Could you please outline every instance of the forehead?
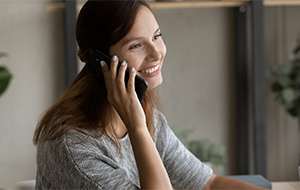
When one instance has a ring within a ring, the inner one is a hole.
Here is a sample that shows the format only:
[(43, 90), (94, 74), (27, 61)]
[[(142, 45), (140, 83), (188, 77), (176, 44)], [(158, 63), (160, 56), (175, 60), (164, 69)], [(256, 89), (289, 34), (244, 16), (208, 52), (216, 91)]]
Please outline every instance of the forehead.
[(129, 32), (124, 38), (122, 41), (131, 38), (139, 36), (141, 37), (149, 35), (153, 35), (156, 30), (158, 29), (158, 24), (153, 14), (147, 7), (143, 6), (141, 6), (136, 16), (133, 26)]

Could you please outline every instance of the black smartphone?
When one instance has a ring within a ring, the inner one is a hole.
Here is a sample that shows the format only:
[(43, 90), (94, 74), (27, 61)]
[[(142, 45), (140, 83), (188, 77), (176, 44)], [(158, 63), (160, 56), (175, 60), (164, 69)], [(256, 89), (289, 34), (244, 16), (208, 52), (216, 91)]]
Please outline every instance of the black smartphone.
[[(90, 66), (92, 73), (96, 79), (100, 81), (100, 82), (104, 82), (104, 78), (102, 70), (100, 63), (101, 60), (105, 61), (108, 66), (109, 70), (110, 68), (111, 58), (107, 55), (100, 51), (96, 49), (93, 49), (90, 58)], [(148, 83), (143, 79), (137, 75), (136, 74), (135, 81), (135, 90), (140, 101), (140, 103), (143, 99), (146, 91), (148, 87)], [(129, 77), (129, 70), (128, 68), (125, 72), (125, 82), (127, 88), (127, 85)], [(120, 66), (120, 62), (118, 65), (117, 71), (118, 73)]]

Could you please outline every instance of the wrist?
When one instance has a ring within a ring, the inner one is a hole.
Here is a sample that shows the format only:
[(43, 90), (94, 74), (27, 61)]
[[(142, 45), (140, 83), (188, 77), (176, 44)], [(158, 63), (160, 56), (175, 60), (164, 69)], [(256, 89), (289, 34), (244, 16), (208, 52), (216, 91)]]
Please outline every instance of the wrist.
[(129, 135), (141, 135), (147, 133), (149, 133), (148, 129), (146, 124), (135, 124), (127, 127)]

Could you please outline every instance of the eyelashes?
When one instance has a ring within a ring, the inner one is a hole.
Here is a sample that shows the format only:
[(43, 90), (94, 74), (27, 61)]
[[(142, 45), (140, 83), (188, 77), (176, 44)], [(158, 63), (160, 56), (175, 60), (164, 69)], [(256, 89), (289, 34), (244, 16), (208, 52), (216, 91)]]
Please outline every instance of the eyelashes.
[(137, 44), (135, 44), (129, 47), (129, 50), (136, 49), (142, 46), (141, 45), (140, 43)]
[[(129, 50), (133, 50), (138, 48), (141, 47), (142, 47), (142, 43), (138, 43), (131, 45), (129, 48)], [(153, 41), (154, 41), (162, 37), (162, 33), (158, 33), (160, 34), (155, 35), (153, 39)]]
[(154, 40), (158, 39), (158, 38), (162, 37), (162, 33), (158, 33), (160, 34), (154, 36)]

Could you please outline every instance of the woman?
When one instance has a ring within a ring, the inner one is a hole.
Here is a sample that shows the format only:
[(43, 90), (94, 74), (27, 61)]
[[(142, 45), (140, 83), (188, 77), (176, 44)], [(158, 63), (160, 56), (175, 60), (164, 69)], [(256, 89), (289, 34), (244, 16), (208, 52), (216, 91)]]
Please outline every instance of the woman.
[[(161, 37), (161, 32), (158, 24), (148, 4), (141, 0), (131, 0), (125, 1), (115, 0), (113, 1), (87, 1), (78, 15), (76, 30), (77, 40), (79, 47), (78, 56), (86, 64), (70, 86), (66, 90), (55, 105), (50, 108), (40, 121), (35, 132), (34, 141), (38, 146), (36, 188), (41, 189), (168, 189), (176, 188), (181, 189), (240, 188), (256, 189), (256, 187), (242, 182), (214, 175), (212, 170), (197, 159), (181, 144), (169, 127), (163, 115), (157, 110), (158, 104), (154, 89), (162, 83), (161, 69), (166, 52), (166, 47)], [(99, 81), (93, 74), (90, 61), (91, 53), (96, 49), (112, 56), (110, 70), (104, 60), (100, 62), (105, 82)], [(140, 102), (135, 92), (135, 78), (137, 74), (149, 84), (144, 99)], [(124, 77), (126, 68), (130, 70), (128, 83), (125, 84)], [(119, 71), (117, 71), (117, 64), (122, 61)]]

